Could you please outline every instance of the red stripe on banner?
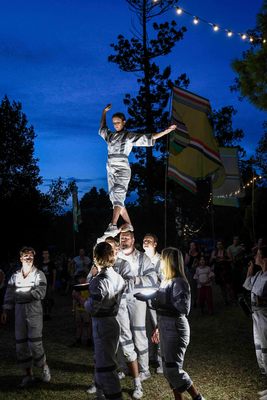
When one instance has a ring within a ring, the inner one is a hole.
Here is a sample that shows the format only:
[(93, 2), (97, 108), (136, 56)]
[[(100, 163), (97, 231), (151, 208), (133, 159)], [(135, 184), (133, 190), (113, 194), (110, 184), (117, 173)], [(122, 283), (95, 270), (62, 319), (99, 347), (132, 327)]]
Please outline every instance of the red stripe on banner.
[(168, 176), (173, 178), (178, 181), (182, 183), (183, 185), (184, 186), (190, 190), (195, 193), (196, 191), (196, 185), (193, 183), (188, 182), (187, 180), (182, 178), (175, 170), (171, 169), (169, 169), (168, 172)]
[(197, 143), (201, 146), (203, 147), (209, 152), (214, 155), (214, 156), (217, 160), (221, 162), (221, 160), (218, 152), (216, 152), (208, 147), (201, 141), (195, 138), (193, 138), (193, 139), (189, 141), (192, 143), (196, 142)]
[(173, 89), (176, 93), (177, 91), (177, 95), (183, 97), (192, 101), (193, 102), (206, 106), (210, 107), (210, 103), (209, 100), (200, 97), (192, 94), (190, 92), (186, 92), (180, 89), (178, 89), (174, 87)]

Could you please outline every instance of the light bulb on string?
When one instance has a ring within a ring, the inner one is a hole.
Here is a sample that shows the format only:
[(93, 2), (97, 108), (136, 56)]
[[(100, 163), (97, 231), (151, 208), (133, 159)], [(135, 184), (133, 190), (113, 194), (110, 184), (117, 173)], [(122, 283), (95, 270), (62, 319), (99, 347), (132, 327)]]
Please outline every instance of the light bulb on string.
[(177, 7), (176, 10), (177, 14), (180, 15), (182, 14), (183, 10), (179, 7)]
[(252, 37), (250, 37), (249, 40), (252, 44), (254, 40), (254, 38)]
[(242, 35), (241, 33), (241, 38), (242, 40), (246, 40), (247, 39), (247, 35), (243, 33)]
[(194, 17), (193, 22), (196, 26), (199, 22), (199, 18), (198, 17)]
[(213, 29), (216, 33), (219, 29), (219, 26), (217, 24), (213, 24)]
[(231, 30), (227, 30), (227, 35), (228, 37), (232, 37), (233, 36), (233, 32)]

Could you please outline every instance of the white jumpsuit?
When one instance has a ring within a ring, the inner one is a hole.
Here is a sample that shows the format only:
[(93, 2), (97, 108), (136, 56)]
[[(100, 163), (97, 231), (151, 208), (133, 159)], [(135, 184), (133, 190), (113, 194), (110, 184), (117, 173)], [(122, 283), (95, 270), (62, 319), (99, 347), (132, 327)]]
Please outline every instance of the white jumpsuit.
[[(146, 372), (149, 370), (148, 341), (146, 333), (146, 303), (138, 300), (134, 297), (134, 293), (141, 292), (146, 288), (157, 288), (157, 276), (154, 268), (149, 258), (146, 254), (135, 249), (133, 253), (128, 256), (124, 255), (123, 252), (118, 253), (121, 259), (127, 260), (131, 267), (131, 272), (134, 277), (135, 282), (134, 284), (133, 291), (126, 294), (126, 306), (124, 312), (125, 318), (124, 320), (122, 316), (122, 324), (130, 324), (132, 334), (132, 338), (126, 336), (126, 334), (129, 330), (125, 329), (125, 336), (121, 342), (123, 353), (129, 361), (134, 361), (134, 348), (137, 350), (140, 372)], [(126, 308), (127, 306), (127, 314), (126, 312)]]
[[(267, 272), (258, 271), (255, 276), (247, 277), (244, 283), (244, 288), (251, 291), (251, 305), (252, 309), (253, 329), (254, 342), (256, 354), (257, 361), (262, 374), (267, 375)], [(258, 295), (261, 299), (260, 306), (258, 303), (257, 299)]]
[(129, 164), (128, 158), (133, 146), (146, 147), (152, 147), (155, 143), (155, 139), (152, 138), (152, 134), (139, 134), (125, 130), (118, 132), (113, 132), (108, 129), (108, 127), (104, 127), (99, 130), (100, 136), (108, 143), (108, 157), (107, 166), (108, 188), (110, 200), (114, 206), (124, 207), (125, 200), (131, 175), (131, 170)]
[(33, 364), (39, 367), (43, 366), (46, 360), (42, 340), (43, 318), (43, 310), (41, 301), (45, 298), (47, 284), (45, 276), (43, 272), (34, 267), (25, 279), (21, 270), (14, 273), (9, 280), (5, 295), (3, 309), (10, 310), (15, 306), (15, 327), (16, 349), (17, 359), (19, 364), (23, 369), (30, 368)]
[(190, 329), (187, 317), (190, 310), (190, 289), (187, 281), (178, 277), (171, 280), (162, 282), (157, 294), (156, 300), (153, 304), (157, 311), (158, 324), (160, 336), (160, 345), (163, 364), (163, 372), (171, 387), (181, 393), (188, 390), (193, 383), (187, 372), (183, 370), (184, 356), (190, 340)]
[(87, 312), (91, 314), (92, 318), (95, 364), (95, 383), (97, 388), (103, 390), (106, 399), (121, 400), (122, 398), (120, 383), (117, 372), (116, 354), (118, 349), (120, 332), (120, 328), (117, 319), (117, 315), (121, 298), (125, 285), (123, 278), (111, 268), (103, 268), (100, 273), (93, 278), (89, 284), (89, 288), (90, 296), (84, 305)]

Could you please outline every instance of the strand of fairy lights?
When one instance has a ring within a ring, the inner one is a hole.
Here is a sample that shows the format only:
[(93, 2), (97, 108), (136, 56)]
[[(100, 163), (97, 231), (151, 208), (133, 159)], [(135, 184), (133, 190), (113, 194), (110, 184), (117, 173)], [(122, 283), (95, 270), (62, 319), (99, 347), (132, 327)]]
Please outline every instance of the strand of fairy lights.
[(226, 198), (233, 197), (238, 195), (244, 190), (254, 184), (255, 181), (263, 179), (262, 175), (255, 177), (250, 180), (250, 181), (245, 184), (239, 189), (235, 191), (228, 194), (216, 196), (213, 197), (220, 198)]
[[(226, 34), (229, 39), (235, 35), (239, 36), (243, 41), (248, 41), (251, 43), (261, 43), (266, 44), (267, 42), (266, 38), (259, 37), (255, 37), (244, 32), (235, 32), (231, 29), (228, 29), (221, 26), (216, 23), (209, 22), (209, 21), (205, 19), (195, 15), (187, 11), (183, 8), (178, 6), (175, 6), (177, 15), (180, 15), (185, 14), (190, 16), (194, 19), (192, 21), (194, 25), (198, 25), (200, 22), (204, 23), (208, 25), (212, 28), (214, 32), (218, 32), (220, 30), (225, 31)], [(161, 1), (159, 0), (153, 0), (153, 3), (158, 3)]]

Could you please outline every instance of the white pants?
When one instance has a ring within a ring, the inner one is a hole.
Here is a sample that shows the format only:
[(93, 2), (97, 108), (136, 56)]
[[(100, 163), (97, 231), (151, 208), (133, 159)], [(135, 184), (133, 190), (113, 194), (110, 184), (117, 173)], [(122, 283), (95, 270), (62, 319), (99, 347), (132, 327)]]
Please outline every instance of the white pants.
[(256, 356), (259, 367), (262, 373), (263, 374), (267, 375), (267, 308), (263, 308), (258, 311), (253, 311), (252, 317), (253, 321), (253, 332), (255, 348), (256, 352)]

